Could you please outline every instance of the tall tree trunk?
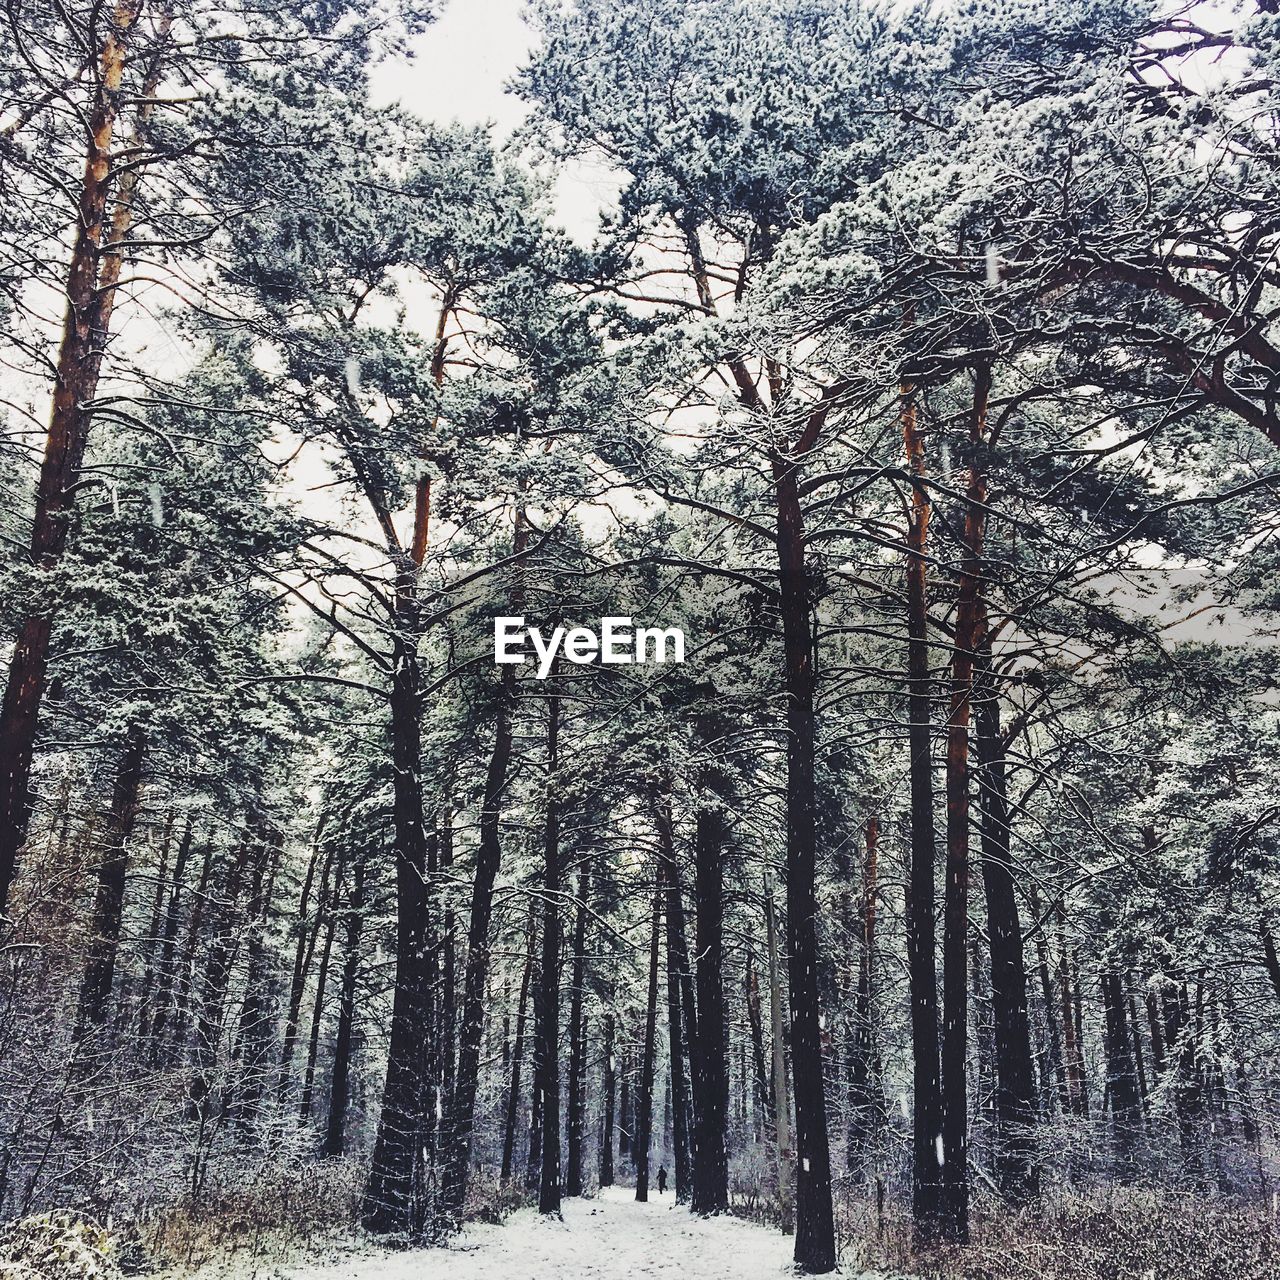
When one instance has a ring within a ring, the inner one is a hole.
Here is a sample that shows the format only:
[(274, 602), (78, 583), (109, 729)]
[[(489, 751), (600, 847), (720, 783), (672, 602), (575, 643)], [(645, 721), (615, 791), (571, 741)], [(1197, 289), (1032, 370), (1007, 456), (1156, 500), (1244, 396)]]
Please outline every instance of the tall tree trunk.
[(526, 1192), (533, 1195), (540, 1194), (542, 1158), (544, 1095), (542, 1081), (543, 1068), (542, 1064), (543, 1050), (540, 1030), (541, 1006), (537, 993), (541, 983), (539, 966), (535, 973), (533, 1052), (533, 1067), (531, 1076), (530, 1120), (525, 1178)]
[(746, 1002), (754, 1072), (754, 1089), (757, 1120), (757, 1140), (766, 1114), (772, 1109), (773, 1102), (770, 1067), (766, 1059), (764, 1045), (760, 988), (753, 955), (748, 951), (746, 962)]
[(984, 635), (979, 656), (980, 682), (974, 707), (979, 771), (978, 779), (981, 816), (981, 860), (988, 921), (996, 1066), (996, 1175), (1002, 1194), (1018, 1203), (1036, 1194), (1039, 1174), (1034, 1162), (1033, 1126), (1036, 1114), (1035, 1085), (1021, 928), (1010, 853), (1011, 835), (998, 695), (992, 679), (990, 635)]
[(1042, 908), (1037, 889), (1032, 881), (1027, 887), (1029, 904), (1036, 921), (1034, 929), (1039, 981), (1048, 1045), (1049, 1066), (1053, 1075), (1060, 1111), (1065, 1114), (1071, 1111), (1060, 1026), (1056, 1011), (1057, 1006), (1053, 990), (1047, 934), (1048, 917)]
[(579, 871), (578, 884), (579, 899), (575, 930), (571, 985), (570, 1032), (570, 1052), (568, 1093), (566, 1195), (582, 1196), (584, 1181), (586, 1027), (584, 1013), (587, 920), (589, 908), (590, 874), (586, 866)]
[(650, 1151), (653, 1125), (653, 1107), (656, 1063), (656, 1029), (660, 938), (665, 878), (660, 859), (653, 896), (644, 1041), (640, 1080), (637, 1087), (636, 1108), (636, 1124), (633, 1145), (633, 1156), (636, 1173), (636, 1201), (645, 1203), (648, 1198)]
[(943, 954), (943, 1030), (941, 1063), (943, 1156), (943, 1208), (941, 1222), (946, 1238), (962, 1244), (968, 1240), (968, 898), (970, 871), (969, 732), (973, 671), (981, 617), (980, 603), (986, 488), (979, 452), (985, 442), (990, 380), (990, 369), (982, 364), (976, 372), (969, 442), (971, 452), (963, 527), (963, 548), (956, 614), (947, 733), (947, 846)]
[(319, 1041), (324, 1012), (332, 950), (336, 926), (336, 891), (332, 899), (322, 907), (321, 919), (316, 926), (324, 931), (324, 939), (319, 962), (309, 1030), (307, 1058), (304, 1070), (303, 1085), (299, 1103), (299, 1116), (303, 1123), (308, 1122), (311, 1116), (318, 1057)]
[(1141, 1027), (1136, 1000), (1131, 990), (1127, 997), (1127, 1011), (1134, 1052), (1134, 1057), (1143, 1114), (1144, 1118), (1149, 1112), (1150, 1106), (1149, 1102), (1151, 1083), (1147, 1074)]
[(906, 383), (901, 387), (900, 410), (906, 459), (913, 484), (906, 539), (908, 737), (910, 764), (910, 859), (906, 913), (913, 1069), (912, 1212), (916, 1241), (928, 1245), (940, 1234), (942, 1154), (939, 1032), (936, 970), (934, 801), (931, 732), (931, 683), (928, 648), (927, 580), (928, 534), (931, 504), (925, 484), (925, 446), (913, 388)]
[[(87, 118), (85, 168), (78, 195), (75, 235), (66, 280), (67, 303), (57, 361), (52, 406), (36, 494), (29, 549), (30, 563), (44, 575), (50, 575), (63, 559), (68, 540), (79, 471), (82, 463), (119, 274), (119, 254), (103, 255), (106, 247), (120, 244), (129, 231), (133, 201), (119, 200), (115, 218), (107, 219), (112, 177), (111, 150), (121, 107), (130, 36), (140, 16), (142, 0), (116, 0), (99, 50), (94, 99)], [(4, 915), (29, 817), (29, 785), (38, 718), (45, 690), (54, 613), (51, 601), (20, 620), (0, 711), (0, 914)], [(142, 103), (153, 97), (143, 84)], [(150, 84), (157, 74), (154, 68), (144, 78)]]
[(87, 961), (80, 990), (75, 1039), (81, 1039), (92, 1029), (106, 1024), (120, 940), (126, 883), (127, 847), (135, 826), (147, 740), (140, 728), (134, 727), (128, 733), (115, 778), (110, 809), (103, 834), (103, 850), (94, 902)]
[(1276, 996), (1280, 1000), (1280, 957), (1277, 953), (1276, 943), (1271, 930), (1265, 918), (1260, 918), (1259, 923), (1260, 934), (1263, 945), (1264, 965)]
[(174, 997), (176, 980), (175, 963), (181, 912), (181, 899), (186, 871), (194, 840), (194, 830), (192, 818), (188, 816), (177, 853), (161, 930), (156, 965), (156, 988), (152, 1006), (154, 1011), (148, 1032), (148, 1058), (153, 1067), (161, 1062), (168, 1022)]
[(723, 981), (723, 875), (724, 815), (719, 808), (704, 808), (697, 813), (695, 839), (695, 885), (697, 972), (697, 1037), (694, 1046), (694, 1130), (691, 1208), (698, 1214), (716, 1214), (728, 1211), (728, 1170), (726, 1150), (728, 1119), (728, 1036)]
[(866, 825), (866, 859), (864, 867), (859, 970), (856, 996), (853, 1058), (849, 1084), (850, 1111), (848, 1133), (849, 1153), (847, 1162), (851, 1170), (860, 1166), (876, 1135), (880, 1120), (878, 1081), (874, 1080), (876, 1056), (872, 1001), (873, 966), (875, 951), (879, 824), (873, 815)]
[(501, 1185), (509, 1185), (514, 1164), (515, 1138), (519, 1108), (521, 1076), (526, 1034), (527, 1007), (533, 968), (535, 933), (531, 911), (527, 934), (526, 954), (519, 991), (515, 1038), (511, 1056), (511, 1071), (506, 1101), (503, 1145), (500, 1172)]
[[(301, 890), (294, 924), (295, 938), (294, 954), (277, 1089), (277, 1100), (282, 1104), (289, 1090), (291, 1065), (297, 1045), (302, 1003), (307, 978), (319, 931), (322, 912), (317, 910), (312, 918), (309, 912), (317, 865), (320, 861), (320, 847), (328, 817), (327, 812), (321, 814), (312, 843), (312, 848)], [(326, 895), (331, 855), (325, 855), (317, 898), (322, 904)]]
[(430, 897), (421, 778), (421, 742), (418, 715), (420, 680), (412, 612), (405, 615), (406, 638), (397, 638), (391, 686), (391, 723), (396, 881), (396, 972), (385, 1083), (371, 1166), (361, 1208), (362, 1222), (370, 1232), (420, 1234), (426, 1209), (421, 1173), (425, 1104), (431, 1081), (424, 1071), (430, 1049)]
[(249, 1124), (258, 1117), (267, 1080), (271, 1055), (271, 1040), (275, 1019), (268, 1005), (267, 980), (269, 957), (264, 936), (273, 898), (274, 880), (281, 852), (281, 834), (262, 819), (255, 824), (257, 831), (252, 884), (245, 922), (246, 975), (237, 1046), (240, 1070), (235, 1097), (235, 1113), (242, 1124)]
[(796, 1122), (796, 1227), (795, 1262), (803, 1272), (821, 1274), (835, 1269), (836, 1259), (829, 1144), (824, 1086), (817, 946), (814, 660), (805, 541), (797, 465), (784, 458), (774, 462), (783, 641), (787, 698), (786, 867), (786, 929), (790, 999), (792, 1067)]
[(603, 1070), (602, 1088), (603, 1098), (603, 1110), (601, 1140), (599, 1158), (599, 1184), (602, 1188), (614, 1185), (614, 1142), (616, 1077), (614, 1056), (615, 1048), (615, 1016), (608, 1012), (604, 1017)]
[(352, 865), (352, 882), (345, 917), (345, 950), (339, 1004), (339, 1014), (331, 1080), (329, 1105), (323, 1149), (324, 1156), (337, 1157), (344, 1153), (347, 1111), (349, 1106), (350, 1082), (357, 986), (359, 979), (361, 952), (360, 944), (364, 913), (364, 859), (358, 856)]
[(172, 1067), (179, 1059), (187, 1042), (191, 1014), (196, 998), (194, 973), (196, 952), (200, 941), (206, 908), (209, 901), (209, 887), (214, 865), (214, 843), (211, 839), (206, 844), (181, 954), (178, 961), (174, 978), (174, 1006), (172, 1026), (160, 1050), (160, 1060), (166, 1067)]
[[(155, 997), (158, 986), (158, 967), (160, 956), (160, 944), (166, 895), (170, 888), (168, 859), (176, 816), (175, 808), (171, 804), (166, 813), (160, 843), (152, 906), (148, 925), (143, 941), (143, 948), (146, 958), (142, 979), (138, 1015), (138, 1039), (145, 1044), (150, 1041), (152, 1024), (155, 1014)], [(192, 823), (188, 819), (185, 832), (188, 854)], [(179, 859), (182, 854), (182, 840), (179, 844)]]
[(667, 994), (670, 1065), (669, 1074), (673, 1116), (674, 1182), (676, 1203), (685, 1203), (690, 1193), (690, 1120), (689, 1075), (686, 1071), (684, 1022), (679, 971), (673, 936), (675, 926), (671, 900), (678, 889), (673, 883), (672, 867), (665, 866), (667, 906), (666, 915), (667, 950)]
[(560, 922), (559, 823), (560, 813), (558, 765), (559, 697), (553, 690), (548, 699), (549, 719), (547, 745), (547, 792), (544, 840), (543, 923), (539, 1032), (543, 1124), (542, 1131), (542, 1162), (539, 1187), (539, 1213), (559, 1215), (561, 1207), (561, 1151), (559, 1033)]
[(784, 1235), (792, 1234), (795, 1228), (792, 1165), (794, 1154), (791, 1147), (790, 1111), (787, 1083), (784, 1024), (780, 969), (779, 943), (772, 883), (767, 879), (764, 898), (769, 967), (775, 1145), (778, 1163), (778, 1181), (781, 1228)]
[(1100, 980), (1103, 1001), (1105, 1046), (1108, 1072), (1108, 1093), (1113, 1122), (1113, 1137), (1116, 1159), (1123, 1175), (1132, 1173), (1134, 1147), (1142, 1122), (1142, 1107), (1134, 1061), (1121, 979), (1114, 970), (1108, 969), (1102, 973)]
[(211, 946), (205, 967), (204, 982), (197, 1005), (194, 1066), (188, 1087), (188, 1098), (191, 1112), (200, 1122), (202, 1129), (219, 1108), (212, 1094), (226, 1011), (226, 998), (231, 975), (232, 959), (238, 944), (241, 925), (239, 902), (244, 876), (254, 850), (253, 832), (247, 831), (238, 845), (229, 867), (221, 900), (216, 904)]
[(675, 854), (670, 802), (669, 784), (655, 802), (655, 817), (659, 846), (660, 870), (664, 877), (667, 955), (668, 1020), (673, 1124), (675, 1193), (678, 1204), (686, 1202), (690, 1196), (691, 1173), (689, 1076), (686, 1072), (685, 1045), (691, 1059), (697, 1031), (689, 958), (684, 928), (682, 893)]
[(1082, 1116), (1088, 1114), (1088, 1103), (1083, 1054), (1078, 1038), (1074, 1007), (1070, 958), (1066, 940), (1065, 917), (1065, 905), (1060, 901), (1057, 907), (1057, 925), (1059, 956), (1059, 997), (1061, 1009), (1064, 1060), (1069, 1107), (1072, 1112)]
[(509, 678), (504, 681), (483, 798), (471, 904), (456, 1078), (451, 1108), (450, 1151), (445, 1181), (444, 1202), (446, 1210), (457, 1219), (465, 1202), (484, 1021), (485, 993), (489, 959), (493, 890), (501, 859), (501, 813), (512, 749), (512, 721), (514, 684)]
[(619, 1091), (618, 1154), (620, 1159), (625, 1161), (632, 1156), (634, 1122), (634, 1101), (631, 1084), (631, 1056), (624, 1053)]

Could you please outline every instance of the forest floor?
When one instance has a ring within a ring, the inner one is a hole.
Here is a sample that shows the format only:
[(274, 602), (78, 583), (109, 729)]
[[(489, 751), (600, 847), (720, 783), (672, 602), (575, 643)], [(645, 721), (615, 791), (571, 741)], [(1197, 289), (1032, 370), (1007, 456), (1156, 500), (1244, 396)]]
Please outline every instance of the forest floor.
[[(447, 1247), (395, 1252), (356, 1246), (328, 1251), (326, 1257), (301, 1257), (295, 1262), (241, 1256), (203, 1267), (189, 1280), (497, 1280), (695, 1280), (779, 1280), (791, 1274), (793, 1240), (773, 1230), (730, 1217), (699, 1219), (676, 1205), (670, 1193), (639, 1205), (628, 1188), (608, 1188), (595, 1198), (566, 1200), (562, 1220), (545, 1218), (528, 1209), (517, 1212), (502, 1225), (473, 1224)], [(890, 1280), (881, 1273), (860, 1273), (861, 1280)]]

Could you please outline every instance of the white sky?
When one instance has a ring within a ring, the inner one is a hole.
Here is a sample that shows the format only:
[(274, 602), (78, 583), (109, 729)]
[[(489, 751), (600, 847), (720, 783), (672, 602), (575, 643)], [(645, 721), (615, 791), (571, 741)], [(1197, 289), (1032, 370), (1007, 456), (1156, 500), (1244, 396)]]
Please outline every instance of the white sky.
[[(528, 116), (528, 107), (506, 89), (507, 82), (529, 56), (536, 37), (523, 20), (524, 0), (446, 0), (438, 18), (413, 43), (413, 59), (384, 64), (373, 75), (372, 96), (376, 105), (397, 102), (422, 118), (444, 125), (456, 120), (468, 125), (493, 124), (497, 140), (506, 140)], [(607, 168), (587, 162), (574, 162), (556, 177), (555, 218), (576, 238), (587, 243), (593, 237), (601, 209), (615, 200), (620, 184)]]

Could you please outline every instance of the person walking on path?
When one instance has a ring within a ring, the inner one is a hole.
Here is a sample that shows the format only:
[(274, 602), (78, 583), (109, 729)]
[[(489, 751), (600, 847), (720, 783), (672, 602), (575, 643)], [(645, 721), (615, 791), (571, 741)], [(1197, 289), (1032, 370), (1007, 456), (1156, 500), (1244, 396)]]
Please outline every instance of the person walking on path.
[(665, 1164), (660, 1166), (657, 1177), (659, 1194), (664, 1194), (667, 1186), (668, 1176)]

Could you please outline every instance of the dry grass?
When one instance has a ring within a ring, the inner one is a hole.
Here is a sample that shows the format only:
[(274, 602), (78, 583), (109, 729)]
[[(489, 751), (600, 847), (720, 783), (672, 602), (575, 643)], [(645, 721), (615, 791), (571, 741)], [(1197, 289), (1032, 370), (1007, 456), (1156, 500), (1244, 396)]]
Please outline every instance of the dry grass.
[(1275, 1280), (1280, 1274), (1280, 1235), (1268, 1210), (1261, 1206), (1244, 1207), (1205, 1195), (1113, 1188), (1102, 1192), (1073, 1194), (1014, 1212), (987, 1198), (974, 1206), (972, 1244), (966, 1249), (918, 1253), (912, 1248), (909, 1223), (888, 1215), (878, 1231), (874, 1206), (852, 1206), (843, 1223), (843, 1258), (848, 1268), (962, 1280)]
[(351, 1233), (355, 1229), (366, 1170), (362, 1161), (346, 1160), (319, 1162), (298, 1160), (261, 1170), (248, 1182), (212, 1176), (199, 1195), (186, 1197), (152, 1214), (132, 1231), (130, 1258), (137, 1270), (190, 1269), (214, 1259), (246, 1254), (265, 1260), (285, 1257), (319, 1240)]

